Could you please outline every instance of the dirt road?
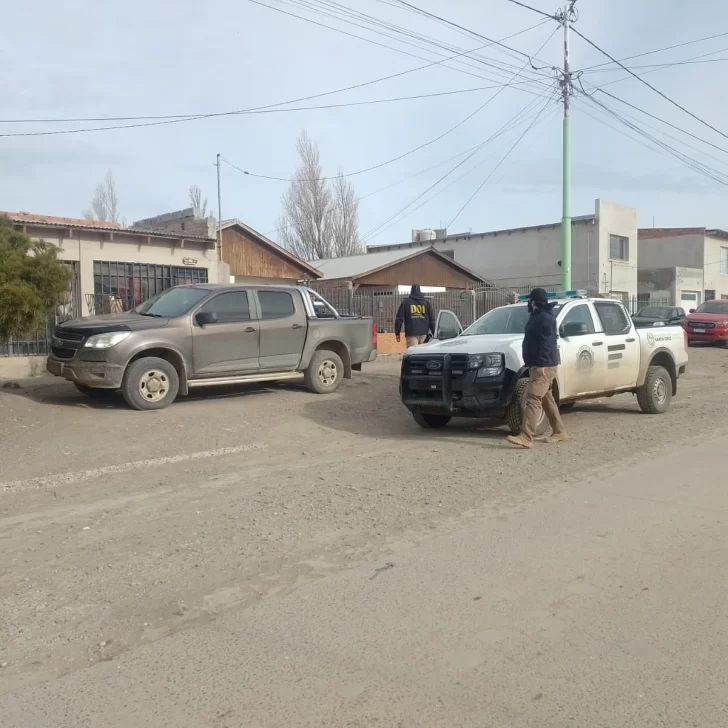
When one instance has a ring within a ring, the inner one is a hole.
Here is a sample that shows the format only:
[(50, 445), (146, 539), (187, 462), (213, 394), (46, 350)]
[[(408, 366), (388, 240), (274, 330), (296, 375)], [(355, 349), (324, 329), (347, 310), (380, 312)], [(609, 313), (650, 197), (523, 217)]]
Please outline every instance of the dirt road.
[(444, 535), (484, 517), (504, 518), (544, 497), (568, 490), (576, 480), (611, 472), (639, 454), (647, 458), (666, 453), (679, 442), (728, 429), (728, 405), (723, 394), (728, 352), (696, 348), (670, 414), (654, 417), (641, 415), (631, 395), (579, 405), (564, 417), (574, 441), (562, 446), (540, 445), (530, 452), (513, 452), (502, 443), (506, 432), (465, 422), (435, 433), (420, 430), (397, 401), (397, 361), (379, 361), (331, 396), (316, 396), (294, 386), (264, 388), (188, 398), (161, 412), (142, 413), (91, 403), (67, 384), (44, 380), (0, 391), (0, 666), (0, 693), (8, 693), (121, 655), (180, 631), (213, 622), (219, 615), (277, 599), (312, 581), (379, 559), (383, 568), (403, 549)]

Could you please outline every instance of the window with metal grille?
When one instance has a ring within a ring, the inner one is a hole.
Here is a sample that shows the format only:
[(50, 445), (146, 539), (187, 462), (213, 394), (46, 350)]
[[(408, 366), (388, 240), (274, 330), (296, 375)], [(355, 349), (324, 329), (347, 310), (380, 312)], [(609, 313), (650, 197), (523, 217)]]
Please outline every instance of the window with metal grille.
[(173, 286), (208, 282), (208, 268), (203, 268), (137, 263), (102, 261), (94, 261), (94, 296), (86, 296), (90, 314), (110, 313), (132, 309), (154, 295)]

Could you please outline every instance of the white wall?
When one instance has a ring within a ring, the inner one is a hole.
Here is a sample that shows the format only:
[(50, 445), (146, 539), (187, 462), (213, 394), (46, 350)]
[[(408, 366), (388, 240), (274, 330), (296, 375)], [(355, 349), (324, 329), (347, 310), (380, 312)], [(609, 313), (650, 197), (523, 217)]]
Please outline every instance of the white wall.
[[(212, 247), (199, 242), (185, 241), (185, 246), (181, 248), (179, 240), (160, 238), (141, 233), (139, 237), (122, 235), (115, 231), (115, 240), (102, 240), (110, 233), (77, 229), (73, 229), (71, 239), (66, 229), (61, 231), (28, 225), (27, 232), (32, 238), (44, 240), (61, 248), (59, 258), (65, 261), (79, 261), (79, 279), (82, 304), (82, 315), (88, 315), (86, 295), (94, 293), (94, 280), (93, 263), (99, 260), (115, 262), (169, 265), (184, 267), (204, 268), (208, 269), (208, 282), (218, 283), (219, 263), (216, 250)], [(195, 264), (190, 264), (189, 260), (195, 260)]]
[(716, 290), (716, 298), (720, 299), (724, 295), (728, 295), (728, 275), (720, 273), (721, 248), (728, 248), (728, 240), (705, 236), (704, 241), (704, 290)]
[[(624, 292), (632, 296), (637, 295), (638, 241), (637, 213), (635, 209), (600, 200), (596, 200), (596, 212), (598, 232), (598, 291), (605, 293), (612, 291)], [(629, 257), (626, 261), (610, 259), (610, 235), (624, 236), (629, 240), (628, 249)]]
[[(544, 226), (438, 240), (434, 245), (440, 250), (452, 250), (456, 261), (503, 288), (542, 285), (560, 286), (561, 280), (561, 224), (553, 224)], [(595, 200), (595, 218), (575, 219), (572, 224), (572, 287), (596, 292), (623, 291), (634, 297), (637, 293), (637, 213), (635, 209), (599, 200)], [(629, 261), (610, 261), (610, 235), (619, 235), (629, 239)]]

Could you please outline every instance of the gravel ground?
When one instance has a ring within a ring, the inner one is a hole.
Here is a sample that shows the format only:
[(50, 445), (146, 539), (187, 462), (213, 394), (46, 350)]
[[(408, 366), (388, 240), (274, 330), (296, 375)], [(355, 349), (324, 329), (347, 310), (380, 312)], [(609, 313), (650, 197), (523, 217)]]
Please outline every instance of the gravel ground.
[(720, 394), (728, 368), (728, 351), (696, 348), (671, 410), (666, 416), (642, 416), (632, 396), (579, 404), (564, 417), (573, 441), (560, 446), (537, 445), (531, 452), (513, 451), (504, 444), (505, 430), (467, 421), (434, 433), (419, 429), (397, 399), (397, 360), (379, 360), (332, 395), (317, 396), (293, 385), (227, 391), (187, 398), (160, 412), (136, 413), (118, 403), (101, 406), (86, 399), (69, 384), (45, 379), (9, 385), (0, 392), (0, 693), (74, 671), (215, 617), (288, 592), (309, 581), (379, 556), (405, 545), (417, 543), (487, 513), (499, 517), (636, 455), (657, 456), (676, 441), (728, 428), (728, 404)]

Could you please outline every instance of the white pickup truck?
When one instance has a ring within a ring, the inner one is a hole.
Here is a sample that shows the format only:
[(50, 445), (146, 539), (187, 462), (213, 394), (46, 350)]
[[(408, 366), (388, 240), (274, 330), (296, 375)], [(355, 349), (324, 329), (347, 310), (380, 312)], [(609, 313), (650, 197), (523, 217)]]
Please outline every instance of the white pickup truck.
[[(513, 434), (520, 432), (528, 374), (522, 356), (522, 343), (529, 312), (524, 301), (491, 310), (465, 330), (451, 311), (439, 311), (434, 340), (408, 349), (402, 360), (400, 387), (401, 399), (419, 425), (426, 428), (442, 428), (454, 417), (494, 418), (504, 420)], [(635, 394), (642, 412), (657, 414), (666, 412), (677, 389), (677, 379), (686, 372), (688, 357), (686, 335), (681, 326), (666, 326), (655, 329), (636, 329), (624, 306), (614, 299), (589, 298), (576, 291), (552, 296), (558, 328), (560, 362), (553, 393), (562, 411), (578, 401), (629, 393)], [(544, 415), (538, 425), (536, 434), (544, 434), (548, 424)]]

